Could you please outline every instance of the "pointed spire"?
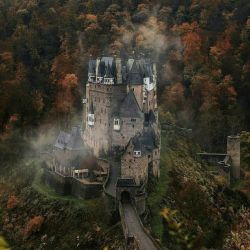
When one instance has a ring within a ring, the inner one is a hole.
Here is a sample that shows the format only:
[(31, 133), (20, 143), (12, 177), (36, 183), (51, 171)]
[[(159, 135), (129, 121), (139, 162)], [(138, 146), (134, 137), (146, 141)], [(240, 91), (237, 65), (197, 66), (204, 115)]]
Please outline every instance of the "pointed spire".
[(132, 65), (131, 69), (128, 75), (128, 83), (131, 84), (143, 84), (142, 74), (140, 66), (138, 61), (136, 60), (135, 59)]
[(106, 65), (105, 77), (108, 78), (112, 78), (113, 76), (111, 70), (110, 64), (108, 63), (107, 67)]

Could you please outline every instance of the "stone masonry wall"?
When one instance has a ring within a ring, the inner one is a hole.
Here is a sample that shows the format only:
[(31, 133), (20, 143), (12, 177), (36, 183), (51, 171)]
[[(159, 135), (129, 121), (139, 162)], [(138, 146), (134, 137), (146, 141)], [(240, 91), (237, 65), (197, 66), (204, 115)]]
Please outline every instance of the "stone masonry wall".
[[(93, 149), (94, 153), (97, 157), (102, 150), (106, 152), (111, 149), (111, 145), (113, 126), (113, 119), (112, 115), (116, 110), (119, 105), (126, 95), (126, 86), (122, 85), (114, 85), (92, 84), (87, 84), (86, 89), (86, 97), (87, 101), (86, 106), (86, 114), (88, 114), (91, 102), (93, 102), (95, 117), (95, 122), (94, 126), (89, 126), (87, 123), (86, 126), (84, 136), (85, 143), (91, 148)], [(87, 120), (87, 117), (83, 118)]]
[(55, 190), (58, 194), (63, 195), (71, 195), (79, 198), (86, 199), (94, 198), (98, 197), (102, 195), (103, 189), (102, 183), (94, 184), (85, 184), (78, 180), (72, 177), (64, 177), (64, 176), (52, 171), (48, 170), (49, 169), (44, 169), (43, 180), (45, 184)]
[(131, 138), (135, 136), (136, 133), (142, 131), (143, 127), (143, 119), (137, 117), (135, 121), (130, 118), (121, 118), (121, 127), (120, 131), (117, 131), (113, 130), (113, 142), (112, 146), (114, 147), (117, 146), (121, 146), (125, 147), (128, 143)]
[(133, 154), (133, 147), (131, 141), (130, 144), (127, 149), (127, 150), (122, 157), (121, 162), (121, 177), (124, 178), (130, 177), (134, 178), (137, 185), (139, 185), (141, 181), (143, 181), (147, 182), (148, 178), (148, 156), (146, 155), (139, 157), (134, 157)]

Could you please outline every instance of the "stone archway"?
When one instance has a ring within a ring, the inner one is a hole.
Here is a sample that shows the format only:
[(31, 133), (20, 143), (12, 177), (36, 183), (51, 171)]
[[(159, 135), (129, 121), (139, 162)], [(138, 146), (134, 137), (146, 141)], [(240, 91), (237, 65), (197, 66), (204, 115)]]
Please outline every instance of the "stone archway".
[(121, 202), (123, 203), (127, 203), (131, 202), (131, 196), (129, 192), (125, 190), (121, 192)]

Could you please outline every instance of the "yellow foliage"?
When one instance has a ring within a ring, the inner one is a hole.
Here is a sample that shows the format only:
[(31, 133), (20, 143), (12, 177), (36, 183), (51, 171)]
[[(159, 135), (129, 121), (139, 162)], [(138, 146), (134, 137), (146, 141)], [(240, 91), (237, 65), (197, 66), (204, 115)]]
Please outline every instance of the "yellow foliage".
[(4, 239), (4, 238), (0, 236), (0, 250), (5, 250), (9, 249), (9, 247), (7, 243)]

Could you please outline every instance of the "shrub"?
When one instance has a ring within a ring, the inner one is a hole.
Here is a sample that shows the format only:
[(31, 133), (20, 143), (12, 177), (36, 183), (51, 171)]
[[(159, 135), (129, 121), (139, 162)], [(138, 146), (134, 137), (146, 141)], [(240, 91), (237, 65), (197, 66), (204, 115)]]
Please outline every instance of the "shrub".
[(18, 200), (16, 196), (14, 195), (13, 195), (9, 197), (7, 203), (7, 209), (11, 210), (15, 208), (16, 208), (17, 204), (18, 204)]
[(23, 235), (26, 239), (27, 238), (33, 233), (40, 231), (41, 227), (44, 222), (44, 217), (42, 216), (37, 216), (33, 217), (33, 218), (29, 220), (25, 227), (23, 231)]

